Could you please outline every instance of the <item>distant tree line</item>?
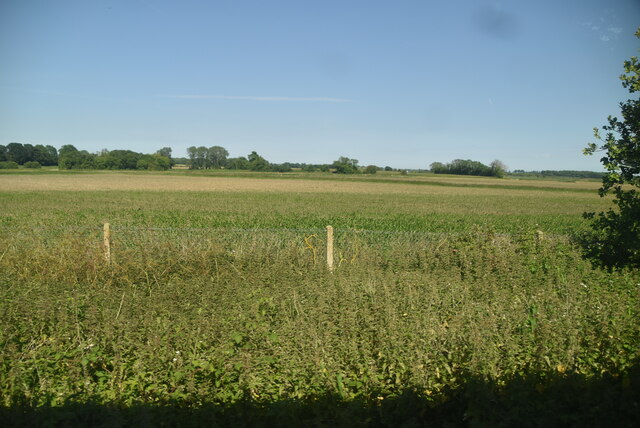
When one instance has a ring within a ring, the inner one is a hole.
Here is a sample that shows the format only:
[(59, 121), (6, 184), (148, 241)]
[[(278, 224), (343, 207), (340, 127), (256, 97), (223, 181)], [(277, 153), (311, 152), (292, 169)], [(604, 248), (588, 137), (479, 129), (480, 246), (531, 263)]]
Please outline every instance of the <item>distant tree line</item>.
[(229, 153), (224, 147), (218, 146), (207, 147), (203, 146), (198, 147), (192, 146), (187, 148), (188, 158), (188, 165), (190, 169), (198, 170), (211, 169), (251, 170), (254, 171), (270, 171), (287, 172), (292, 170), (291, 165), (287, 163), (281, 164), (273, 164), (269, 162), (255, 151), (253, 151), (246, 157), (239, 157), (229, 158)]
[[(296, 169), (308, 172), (318, 171), (345, 174), (355, 174), (359, 173), (374, 174), (383, 168), (372, 165), (364, 167), (358, 165), (358, 160), (346, 157), (340, 157), (331, 164), (283, 163), (271, 163), (254, 150), (245, 157), (229, 157), (229, 153), (223, 146), (192, 146), (187, 148), (187, 158), (173, 158), (171, 147), (163, 147), (153, 154), (144, 154), (129, 150), (105, 150), (95, 153), (77, 149), (74, 145), (63, 145), (59, 150), (51, 146), (10, 143), (6, 146), (0, 145), (0, 168), (10, 169), (19, 167), (38, 168), (42, 166), (57, 166), (61, 169), (70, 170), (82, 169), (87, 170), (167, 170), (177, 164), (185, 164), (191, 169), (198, 170), (221, 169), (281, 172), (289, 172)], [(392, 167), (386, 166), (384, 171), (392, 171)]]
[(37, 168), (41, 166), (53, 166), (58, 164), (58, 152), (55, 147), (48, 145), (35, 145), (12, 142), (6, 145), (0, 145), (0, 168), (12, 168), (22, 164), (26, 167)]
[(555, 177), (578, 178), (591, 178), (600, 179), (605, 174), (600, 172), (587, 171), (567, 170), (549, 170), (535, 171), (515, 170), (510, 173), (510, 175), (517, 176), (548, 177)]
[(39, 168), (43, 166), (57, 166), (61, 169), (97, 169), (120, 170), (166, 170), (173, 166), (173, 161), (171, 157), (171, 148), (165, 147), (159, 150), (154, 154), (143, 154), (128, 150), (103, 150), (98, 153), (91, 153), (85, 150), (79, 150), (72, 145), (64, 145), (58, 150), (50, 145), (38, 145), (24, 144), (12, 142), (6, 145), (0, 145), (0, 169), (14, 169), (21, 165), (28, 168)]
[(244, 170), (256, 171), (289, 172), (296, 168), (307, 172), (318, 171), (326, 172), (332, 170), (337, 173), (350, 174), (362, 172), (373, 174), (380, 169), (375, 166), (368, 166), (363, 169), (358, 166), (358, 161), (345, 157), (341, 157), (332, 164), (317, 164), (291, 163), (287, 162), (279, 164), (269, 162), (255, 151), (246, 156), (235, 157), (229, 158), (229, 153), (224, 147), (218, 146), (207, 147), (203, 146), (198, 147), (192, 146), (187, 149), (188, 156), (187, 163), (190, 169), (198, 170), (215, 169)]
[[(64, 145), (58, 150), (50, 145), (35, 145), (13, 142), (6, 145), (0, 145), (0, 169), (9, 169), (21, 166), (28, 168), (38, 168), (42, 166), (57, 166), (61, 169), (143, 170), (167, 170), (178, 164), (184, 164), (195, 170), (220, 169), (257, 171), (288, 172), (293, 170), (331, 172), (342, 174), (375, 174), (378, 170), (393, 171), (389, 166), (382, 168), (374, 165), (360, 166), (358, 160), (342, 156), (330, 164), (284, 163), (271, 163), (255, 151), (245, 156), (229, 157), (229, 153), (223, 146), (192, 146), (187, 149), (187, 158), (172, 158), (172, 148), (164, 147), (152, 154), (144, 154), (129, 150), (103, 150), (97, 153), (91, 153), (85, 150), (79, 150), (72, 145)], [(477, 161), (456, 159), (449, 163), (435, 162), (430, 165), (430, 171), (437, 174), (450, 174), (504, 177), (507, 168), (500, 160), (495, 160), (489, 166)], [(526, 171), (517, 169), (509, 175), (519, 176), (586, 178), (601, 178), (603, 173), (588, 171), (558, 170)]]
[(435, 162), (430, 165), (430, 171), (436, 174), (472, 175), (473, 176), (485, 176), (504, 177), (507, 167), (500, 160), (495, 160), (488, 166), (478, 161), (468, 160), (456, 159), (451, 162), (446, 164), (439, 162)]
[(166, 147), (153, 154), (145, 154), (139, 153), (129, 150), (104, 150), (95, 154), (90, 153), (85, 150), (79, 150), (72, 145), (65, 145), (60, 148), (58, 164), (59, 169), (88, 169), (111, 170), (168, 170), (172, 167), (171, 149)]
[[(373, 165), (371, 165), (364, 167), (359, 166), (359, 160), (342, 156), (332, 163), (331, 167), (335, 173), (344, 174), (359, 174), (357, 173), (373, 174), (377, 173), (378, 170), (383, 169)], [(393, 170), (389, 167), (386, 167), (385, 170)]]

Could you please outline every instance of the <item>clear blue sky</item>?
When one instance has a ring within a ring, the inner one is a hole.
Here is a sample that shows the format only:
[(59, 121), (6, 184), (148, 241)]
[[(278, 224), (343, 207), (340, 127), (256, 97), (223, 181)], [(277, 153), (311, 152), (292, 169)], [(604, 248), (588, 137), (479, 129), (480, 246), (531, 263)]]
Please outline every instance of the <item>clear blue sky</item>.
[(246, 156), (253, 149), (272, 162), (329, 163), (343, 155), (360, 160), (360, 164), (425, 169), (434, 161), (447, 162), (459, 157), (488, 163), (499, 158), (511, 169), (601, 169), (598, 157), (584, 157), (580, 151), (592, 138), (592, 127), (604, 125), (609, 114), (618, 114), (618, 103), (631, 97), (618, 80), (624, 60), (639, 53), (640, 41), (632, 35), (640, 24), (640, 0), (567, 0), (315, 1), (6, 0), (0, 3), (0, 145), (12, 142), (74, 146), (94, 152), (105, 149), (130, 149), (148, 154), (164, 146), (172, 147), (174, 156), (185, 156), (188, 145), (223, 146), (234, 156)]

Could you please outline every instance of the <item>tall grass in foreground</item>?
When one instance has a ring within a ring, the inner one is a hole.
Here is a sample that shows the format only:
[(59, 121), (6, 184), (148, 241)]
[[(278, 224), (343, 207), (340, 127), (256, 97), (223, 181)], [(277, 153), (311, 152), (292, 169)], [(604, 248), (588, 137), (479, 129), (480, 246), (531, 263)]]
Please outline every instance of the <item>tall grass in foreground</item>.
[(0, 398), (5, 418), (16, 423), (54, 417), (63, 423), (91, 423), (96, 414), (116, 424), (147, 423), (293, 424), (324, 425), (359, 423), (372, 426), (410, 424), (510, 426), (530, 421), (575, 425), (637, 422), (639, 409), (640, 279), (637, 272), (606, 272), (592, 269), (567, 239), (539, 239), (533, 234), (505, 237), (486, 231), (456, 235), (346, 233), (338, 234), (335, 273), (328, 273), (322, 260), (324, 243), (320, 230), (268, 232), (249, 231), (159, 239), (160, 232), (132, 233), (114, 242), (112, 264), (106, 264), (96, 236), (61, 235), (51, 239), (0, 238)]

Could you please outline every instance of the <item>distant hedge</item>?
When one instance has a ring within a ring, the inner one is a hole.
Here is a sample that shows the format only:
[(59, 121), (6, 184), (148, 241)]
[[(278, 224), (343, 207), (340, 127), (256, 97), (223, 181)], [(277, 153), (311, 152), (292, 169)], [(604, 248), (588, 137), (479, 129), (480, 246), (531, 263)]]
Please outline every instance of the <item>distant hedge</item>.
[(12, 161), (0, 161), (0, 169), (17, 169), (20, 167), (19, 166), (16, 162)]

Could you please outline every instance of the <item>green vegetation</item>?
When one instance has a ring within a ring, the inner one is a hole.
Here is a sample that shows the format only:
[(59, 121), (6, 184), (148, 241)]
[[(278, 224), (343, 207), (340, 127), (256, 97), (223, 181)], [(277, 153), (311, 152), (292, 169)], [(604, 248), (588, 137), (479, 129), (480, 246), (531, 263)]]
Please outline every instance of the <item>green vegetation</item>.
[(38, 169), (42, 167), (42, 166), (39, 162), (35, 161), (28, 161), (30, 162), (25, 162), (24, 165), (25, 168), (34, 169)]
[(34, 146), (30, 144), (24, 144), (13, 142), (5, 146), (0, 144), (0, 163), (5, 162), (13, 162), (19, 165), (23, 165), (30, 162), (37, 162), (41, 165), (48, 166), (57, 165), (58, 159), (58, 153), (54, 146), (46, 145), (48, 146), (38, 145)]
[(19, 166), (16, 162), (12, 161), (0, 161), (0, 169), (17, 169), (20, 167)]
[(351, 159), (347, 157), (339, 157), (339, 159), (333, 162), (332, 166), (336, 173), (343, 174), (354, 174), (359, 172), (358, 164), (358, 160), (354, 159)]
[(190, 169), (219, 169), (225, 166), (226, 164), (229, 153), (226, 149), (220, 146), (213, 146), (209, 148), (202, 146), (198, 147), (192, 146), (187, 149), (189, 157), (189, 165)]
[(531, 177), (570, 178), (578, 178), (585, 179), (589, 178), (598, 179), (602, 179), (603, 173), (591, 171), (563, 170), (550, 170), (534, 171), (514, 170), (507, 175), (514, 177)]
[(439, 162), (435, 162), (430, 165), (430, 171), (436, 174), (472, 175), (475, 176), (492, 176), (501, 178), (505, 175), (507, 168), (501, 161), (497, 160), (493, 161), (490, 166), (485, 165), (477, 161), (457, 159), (450, 163), (444, 164)]
[[(604, 156), (600, 159), (607, 172), (602, 177), (602, 187), (598, 190), (601, 197), (613, 192), (616, 208), (598, 214), (586, 212), (585, 217), (592, 219), (592, 233), (585, 237), (585, 254), (597, 264), (607, 267), (625, 267), (640, 268), (640, 195), (638, 191), (640, 184), (640, 98), (628, 100), (620, 104), (622, 119), (609, 116), (607, 125), (602, 128), (607, 134), (603, 139), (598, 129), (594, 129), (595, 138), (602, 144), (592, 143), (585, 149), (585, 154), (593, 154), (598, 151), (604, 151)], [(640, 63), (635, 56), (624, 63), (625, 74), (620, 77), (622, 84), (632, 94), (640, 91)], [(636, 32), (636, 36), (640, 39), (640, 27)]]
[[(0, 312), (2, 316), (0, 343), (0, 418), (10, 424), (109, 425), (332, 426), (407, 426), (633, 425), (639, 421), (640, 296), (638, 271), (594, 270), (569, 238), (586, 226), (581, 211), (604, 209), (610, 201), (560, 182), (560, 188), (511, 189), (501, 179), (490, 185), (419, 186), (379, 174), (374, 179), (338, 177), (322, 180), (328, 190), (309, 192), (241, 191), (0, 191)], [(336, 227), (335, 272), (329, 273), (324, 265), (325, 224)], [(107, 264), (101, 244), (101, 222), (112, 223), (112, 260)], [(189, 175), (206, 180), (216, 179), (188, 171), (158, 175), (159, 184)], [(399, 186), (385, 192), (361, 190), (385, 182)], [(83, 181), (88, 175), (67, 176)], [(342, 182), (340, 194), (331, 189)]]
[(134, 152), (130, 150), (114, 150), (112, 151), (104, 150), (95, 155), (83, 150), (79, 151), (73, 145), (65, 145), (60, 149), (59, 158), (59, 169), (86, 169), (109, 170), (168, 170), (171, 166), (171, 158), (158, 154), (151, 155)]

